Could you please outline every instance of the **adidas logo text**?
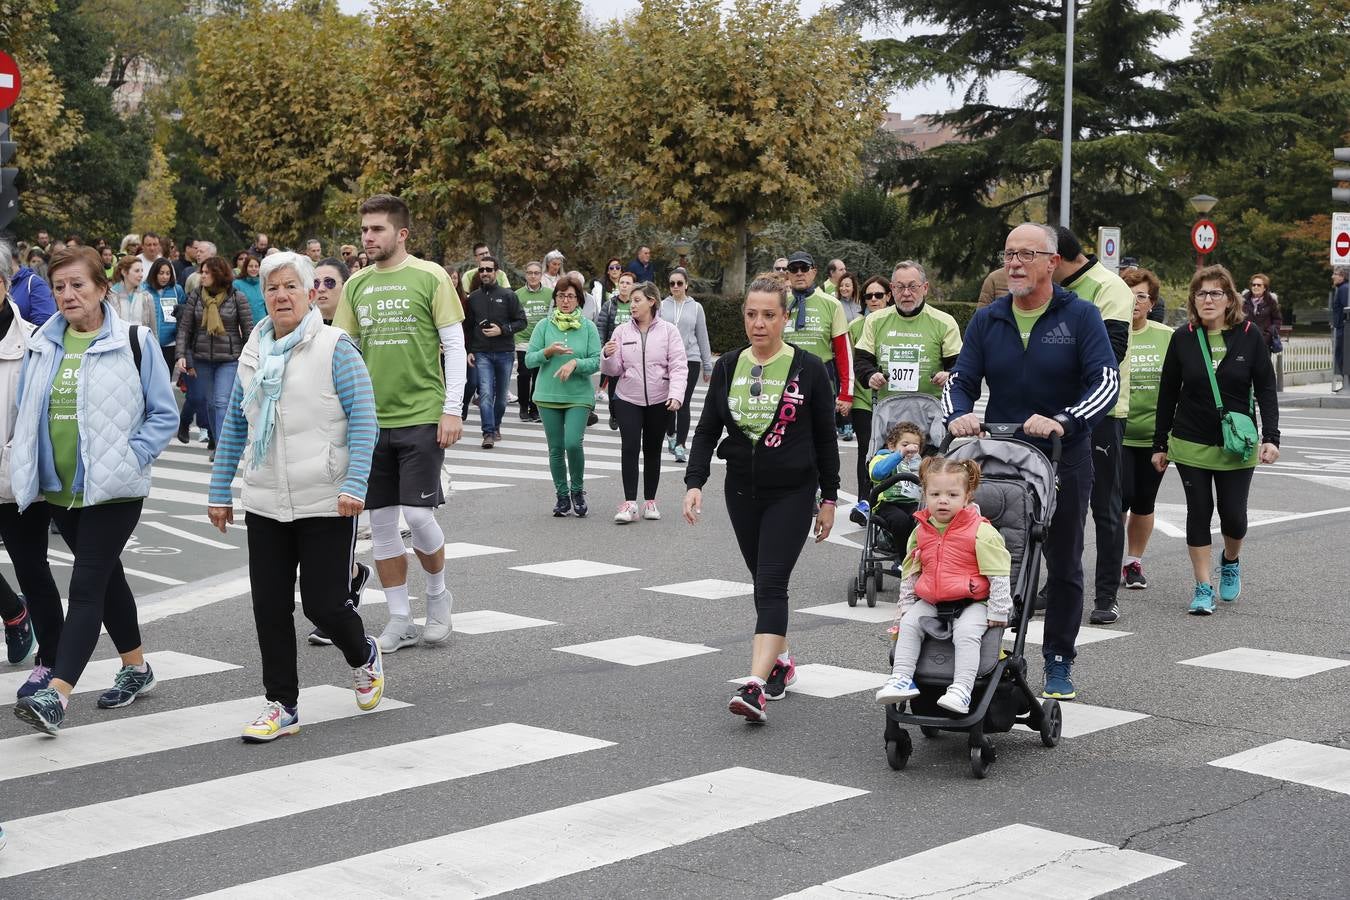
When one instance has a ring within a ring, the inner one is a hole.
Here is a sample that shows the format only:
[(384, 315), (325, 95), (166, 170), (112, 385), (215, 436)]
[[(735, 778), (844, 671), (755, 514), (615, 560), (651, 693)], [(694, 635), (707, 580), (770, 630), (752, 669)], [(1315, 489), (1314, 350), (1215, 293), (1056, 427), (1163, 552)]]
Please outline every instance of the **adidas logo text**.
[(1069, 330), (1066, 322), (1062, 322), (1042, 337), (1042, 344), (1059, 345), (1075, 344), (1076, 340)]

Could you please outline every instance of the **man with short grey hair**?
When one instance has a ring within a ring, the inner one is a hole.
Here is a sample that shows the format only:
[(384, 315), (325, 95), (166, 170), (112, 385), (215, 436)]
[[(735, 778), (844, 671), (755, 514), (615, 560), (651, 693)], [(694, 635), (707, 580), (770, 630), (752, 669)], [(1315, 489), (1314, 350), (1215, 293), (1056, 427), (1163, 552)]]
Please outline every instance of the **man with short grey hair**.
[(311, 238), (307, 240), (305, 253), (316, 266), (323, 257), (322, 243), (316, 238)]
[(837, 296), (838, 285), (838, 281), (847, 270), (846, 266), (843, 260), (838, 258), (830, 260), (826, 268), (827, 278), (821, 289), (826, 293), (832, 296)]

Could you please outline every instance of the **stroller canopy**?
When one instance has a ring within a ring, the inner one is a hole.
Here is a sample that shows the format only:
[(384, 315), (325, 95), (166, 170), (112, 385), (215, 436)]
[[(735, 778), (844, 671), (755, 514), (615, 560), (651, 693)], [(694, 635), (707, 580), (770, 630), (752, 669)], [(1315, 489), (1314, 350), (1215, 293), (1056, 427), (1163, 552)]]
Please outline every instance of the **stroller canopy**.
[(878, 402), (873, 410), (872, 428), (868, 451), (869, 458), (879, 452), (885, 445), (885, 437), (890, 428), (899, 422), (910, 421), (920, 426), (925, 436), (925, 449), (937, 448), (946, 436), (945, 413), (940, 400), (928, 394), (916, 393), (894, 394)]
[(1048, 523), (1053, 516), (1056, 500), (1057, 485), (1055, 471), (1048, 458), (1038, 449), (1022, 441), (985, 438), (979, 438), (960, 444), (950, 449), (946, 457), (958, 460), (972, 459), (980, 465), (983, 477), (1004, 480), (1011, 479), (1025, 482), (1032, 490), (1038, 502), (1037, 522)]

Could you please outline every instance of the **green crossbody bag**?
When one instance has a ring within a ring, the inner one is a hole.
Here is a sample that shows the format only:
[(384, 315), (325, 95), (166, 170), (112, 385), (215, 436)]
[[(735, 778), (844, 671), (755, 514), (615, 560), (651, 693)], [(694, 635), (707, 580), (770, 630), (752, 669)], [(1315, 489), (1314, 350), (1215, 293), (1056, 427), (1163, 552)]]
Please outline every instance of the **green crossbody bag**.
[(1196, 332), (1201, 348), (1215, 403), (1221, 417), (1221, 429), (1224, 451), (1246, 462), (1250, 461), (1259, 443), (1259, 437), (1254, 418), (1254, 391), (1249, 397), (1249, 407), (1251, 414), (1226, 412), (1222, 402), (1211, 357), (1207, 332), (1204, 328), (1197, 328)]

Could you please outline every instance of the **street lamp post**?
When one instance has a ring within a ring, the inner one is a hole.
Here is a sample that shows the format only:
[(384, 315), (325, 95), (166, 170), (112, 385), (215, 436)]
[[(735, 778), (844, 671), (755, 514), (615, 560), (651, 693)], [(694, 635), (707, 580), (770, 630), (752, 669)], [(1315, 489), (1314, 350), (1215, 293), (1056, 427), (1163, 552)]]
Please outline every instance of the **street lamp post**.
[[(1189, 203), (1198, 215), (1203, 218), (1211, 211), (1218, 202), (1218, 198), (1205, 194), (1200, 194), (1190, 198)], [(1200, 252), (1197, 247), (1196, 264), (1196, 269), (1202, 268), (1204, 254)]]
[(1059, 224), (1066, 229), (1070, 227), (1071, 165), (1074, 41), (1074, 35), (1076, 12), (1075, 0), (1065, 0), (1065, 46), (1064, 67), (1065, 73), (1063, 107), (1062, 146)]

